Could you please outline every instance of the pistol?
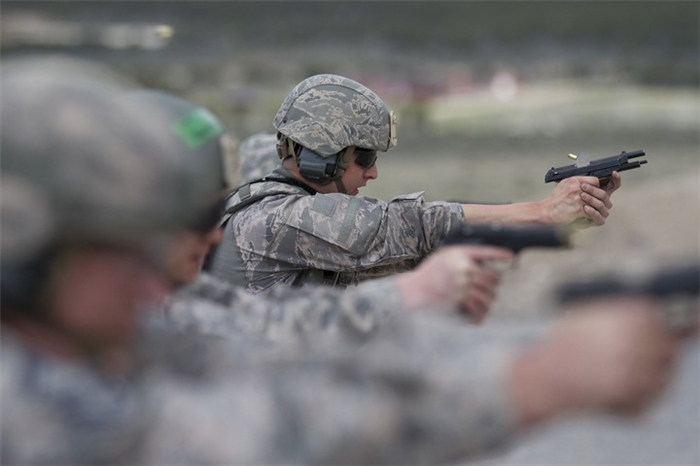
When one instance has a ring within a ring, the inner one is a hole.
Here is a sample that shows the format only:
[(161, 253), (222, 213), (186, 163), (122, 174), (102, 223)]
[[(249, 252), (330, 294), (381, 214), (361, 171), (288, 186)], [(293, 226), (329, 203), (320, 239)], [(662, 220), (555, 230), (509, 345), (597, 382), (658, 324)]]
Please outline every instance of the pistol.
[(629, 161), (631, 159), (641, 157), (647, 154), (642, 150), (637, 150), (628, 152), (623, 151), (619, 154), (614, 156), (594, 160), (585, 166), (579, 167), (575, 164), (568, 165), (557, 168), (552, 167), (545, 175), (545, 183), (553, 182), (557, 182), (573, 176), (597, 176), (601, 181), (601, 187), (605, 186), (611, 179), (614, 171), (623, 171), (638, 168), (643, 164), (647, 163), (647, 160)]
[[(656, 272), (646, 279), (635, 281), (616, 276), (606, 276), (585, 282), (574, 282), (565, 284), (559, 287), (555, 294), (557, 301), (561, 304), (567, 304), (572, 302), (601, 297), (617, 295), (646, 295), (662, 299), (669, 304), (669, 311), (664, 317), (670, 328), (677, 330), (683, 330), (697, 326), (700, 316), (700, 310), (697, 304), (697, 299), (700, 292), (700, 263), (666, 268)], [(675, 307), (671, 304), (682, 304)]]
[(570, 232), (568, 228), (549, 225), (532, 225), (528, 224), (516, 225), (486, 224), (466, 224), (451, 232), (445, 240), (443, 244), (459, 244), (490, 245), (509, 249), (515, 254), (526, 248), (557, 248), (571, 246), (570, 237)]

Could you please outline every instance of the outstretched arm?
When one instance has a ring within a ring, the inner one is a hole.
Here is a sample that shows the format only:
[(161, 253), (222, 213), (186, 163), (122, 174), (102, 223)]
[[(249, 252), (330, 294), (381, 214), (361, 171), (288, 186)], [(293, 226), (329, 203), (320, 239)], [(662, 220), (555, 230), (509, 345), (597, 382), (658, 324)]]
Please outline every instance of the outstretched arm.
[(502, 205), (491, 205), (463, 204), (462, 208), (466, 221), (476, 223), (527, 223), (565, 225), (572, 224), (580, 218), (589, 219), (586, 225), (603, 225), (609, 216), (612, 205), (610, 198), (613, 192), (621, 187), (621, 178), (618, 172), (613, 172), (612, 183), (607, 184), (605, 189), (601, 188), (599, 179), (595, 177), (572, 177), (559, 182), (551, 193), (541, 201), (526, 202)]
[(513, 253), (505, 249), (477, 246), (449, 246), (436, 251), (413, 271), (380, 280), (369, 281), (345, 290), (326, 287), (278, 287), (267, 293), (252, 295), (243, 289), (204, 274), (193, 284), (180, 291), (163, 305), (163, 314), (169, 325), (186, 332), (225, 337), (233, 333), (262, 335), (277, 341), (304, 341), (341, 334), (366, 337), (391, 317), (406, 311), (421, 310), (466, 314), (474, 323), (482, 320), (495, 296), (501, 273), (480, 266), (481, 261), (510, 261)]
[(539, 344), (517, 356), (511, 369), (509, 387), (519, 423), (526, 426), (537, 424), (563, 413), (591, 410), (603, 410), (623, 414), (635, 414), (641, 412), (658, 396), (669, 381), (676, 348), (676, 340), (660, 319), (656, 302), (646, 298), (614, 298), (591, 301), (576, 307), (561, 323), (553, 333)]

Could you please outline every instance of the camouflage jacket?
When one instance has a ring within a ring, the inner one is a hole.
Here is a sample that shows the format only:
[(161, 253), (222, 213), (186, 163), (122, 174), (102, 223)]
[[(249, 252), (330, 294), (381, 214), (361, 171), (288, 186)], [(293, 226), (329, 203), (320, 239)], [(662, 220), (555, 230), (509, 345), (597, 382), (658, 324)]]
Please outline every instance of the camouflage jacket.
[(342, 337), (364, 339), (373, 333), (381, 323), (392, 318), (403, 306), (401, 296), (394, 280), (390, 278), (368, 282), (345, 292), (327, 287), (304, 288), (279, 287), (267, 293), (255, 295), (202, 271), (195, 282), (180, 289), (164, 301), (159, 314), (175, 331), (217, 337), (229, 337), (233, 334), (256, 335), (275, 342), (290, 342)]
[(2, 402), (0, 406), (0, 459), (2, 464), (99, 464), (114, 463), (116, 459), (125, 464), (133, 464), (137, 459), (135, 454), (146, 431), (146, 422), (149, 418), (150, 404), (144, 394), (135, 388), (133, 379), (114, 376), (96, 370), (88, 364), (67, 362), (26, 349), (10, 332), (3, 331), (1, 345), (1, 386)]
[(504, 443), (516, 427), (508, 406), (504, 365), (508, 354), (491, 341), (472, 334), (471, 329), (453, 325), (409, 324), (412, 319), (386, 329), (365, 345), (340, 348), (338, 344), (316, 351), (295, 351), (288, 347), (261, 346), (246, 338), (222, 340), (203, 363), (197, 351), (179, 352), (174, 366), (200, 366), (189, 373), (153, 363), (132, 377), (114, 380), (92, 366), (70, 364), (26, 350), (14, 338), (2, 338), (1, 460), (3, 464), (57, 463), (184, 464), (399, 464), (453, 461)]
[[(214, 275), (233, 283), (246, 286), (251, 292), (261, 292), (279, 284), (294, 285), (313, 283), (319, 284), (346, 285), (368, 278), (374, 278), (408, 270), (439, 245), (451, 230), (464, 221), (460, 205), (444, 202), (425, 202), (420, 193), (399, 196), (388, 203), (374, 198), (337, 194), (311, 194), (301, 187), (273, 181), (249, 184), (229, 197), (227, 207), (244, 206), (227, 220), (223, 242), (214, 253), (210, 270)], [(280, 166), (267, 176), (290, 178), (289, 173)]]

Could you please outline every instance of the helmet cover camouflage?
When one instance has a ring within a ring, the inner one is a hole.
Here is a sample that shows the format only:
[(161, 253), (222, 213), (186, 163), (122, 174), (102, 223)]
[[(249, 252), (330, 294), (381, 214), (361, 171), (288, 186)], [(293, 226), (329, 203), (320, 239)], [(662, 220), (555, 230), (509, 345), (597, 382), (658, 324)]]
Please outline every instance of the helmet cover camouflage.
[(241, 179), (239, 171), (240, 163), (238, 149), (240, 142), (236, 136), (229, 131), (221, 139), (224, 180), (227, 188), (235, 188), (241, 184)]
[(260, 179), (272, 171), (278, 164), (280, 160), (277, 151), (277, 139), (275, 135), (264, 133), (259, 133), (249, 137), (242, 142), (239, 147), (240, 167), (240, 172), (244, 183)]
[(386, 151), (396, 145), (395, 122), (393, 114), (376, 94), (361, 84), (351, 79), (331, 74), (322, 74), (307, 78), (296, 86), (287, 96), (274, 119), (273, 124), (278, 131), (289, 138), (325, 158), (335, 154), (350, 146), (373, 150)]
[[(189, 165), (183, 164), (172, 141), (160, 129), (164, 124), (161, 116), (125, 102), (123, 82), (116, 78), (108, 80), (103, 72), (95, 73), (91, 65), (73, 63), (65, 65), (50, 59), (27, 60), (18, 59), (4, 62), (0, 84), (2, 93), (1, 110), (0, 163), (3, 182), (2, 233), (8, 232), (8, 241), (2, 241), (2, 261), (20, 262), (31, 259), (50, 243), (83, 242), (113, 244), (142, 243), (148, 240), (147, 236), (184, 225), (196, 214), (196, 184)], [(14, 220), (5, 224), (8, 216)]]

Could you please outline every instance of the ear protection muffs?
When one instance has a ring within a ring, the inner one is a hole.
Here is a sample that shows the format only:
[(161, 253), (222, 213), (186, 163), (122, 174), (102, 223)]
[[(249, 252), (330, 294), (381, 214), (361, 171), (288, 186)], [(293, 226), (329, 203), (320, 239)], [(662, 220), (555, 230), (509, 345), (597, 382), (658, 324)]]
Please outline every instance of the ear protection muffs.
[(329, 183), (336, 173), (338, 154), (335, 154), (329, 157), (322, 157), (315, 152), (302, 146), (297, 159), (300, 174), (309, 181), (323, 185)]

